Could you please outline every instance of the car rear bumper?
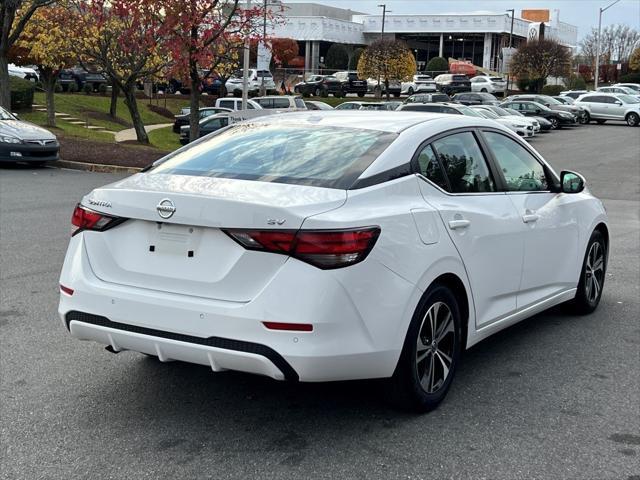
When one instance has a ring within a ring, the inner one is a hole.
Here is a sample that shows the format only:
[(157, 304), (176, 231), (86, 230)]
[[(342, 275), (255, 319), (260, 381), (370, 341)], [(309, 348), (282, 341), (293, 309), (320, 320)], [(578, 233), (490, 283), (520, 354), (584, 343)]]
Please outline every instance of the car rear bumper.
[[(108, 283), (95, 277), (85, 251), (81, 233), (72, 238), (60, 278), (60, 284), (73, 289), (72, 295), (61, 292), (58, 312), (62, 321), (73, 337), (111, 346), (114, 351), (131, 350), (158, 356), (162, 361), (178, 360), (211, 366), (214, 371), (229, 369), (265, 375), (278, 380), (290, 379), (310, 382), (389, 377), (393, 374), (406, 333), (403, 329), (404, 308), (415, 295), (415, 287), (378, 263), (366, 261), (343, 270), (351, 272), (324, 271), (290, 258), (256, 298), (246, 302), (215, 300)], [(311, 332), (270, 330), (264, 326), (263, 321), (312, 324)], [(366, 303), (356, 297), (361, 290), (369, 291), (373, 288), (390, 299), (372, 310), (369, 296)], [(351, 294), (346, 287), (355, 277), (361, 282)]]
[(33, 162), (56, 161), (59, 159), (59, 146), (57, 143), (54, 145), (47, 145), (43, 146), (34, 144), (8, 144), (2, 143), (0, 146), (0, 161), (9, 162)]

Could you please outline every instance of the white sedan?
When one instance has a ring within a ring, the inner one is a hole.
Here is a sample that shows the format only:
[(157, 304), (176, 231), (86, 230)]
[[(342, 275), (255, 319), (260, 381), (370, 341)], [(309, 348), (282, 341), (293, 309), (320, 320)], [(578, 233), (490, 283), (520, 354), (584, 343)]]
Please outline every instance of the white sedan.
[(525, 138), (534, 137), (536, 130), (533, 123), (536, 120), (529, 120), (524, 117), (506, 116), (501, 116), (491, 110), (485, 108), (481, 108), (481, 106), (473, 106), (472, 108), (486, 118), (491, 119), (505, 126), (520, 136)]
[(503, 78), (499, 77), (493, 77), (480, 75), (474, 77), (470, 80), (472, 92), (485, 92), (494, 94), (497, 93), (504, 93), (506, 89), (506, 82)]
[(404, 406), (423, 412), (434, 408), (444, 399), (460, 362), (461, 351), (504, 328), (561, 302), (571, 302), (575, 311), (588, 314), (597, 308), (603, 291), (609, 248), (609, 233), (604, 206), (586, 188), (582, 176), (565, 170), (560, 175), (527, 143), (498, 123), (478, 117), (417, 112), (313, 112), (260, 117), (225, 128), (161, 159), (145, 171), (90, 192), (78, 204), (72, 216), (73, 231), (60, 278), (59, 317), (72, 336), (106, 345), (111, 352), (130, 350), (157, 357), (161, 361), (179, 360), (209, 366), (213, 371), (240, 370), (283, 380), (312, 382), (388, 377), (390, 393)]

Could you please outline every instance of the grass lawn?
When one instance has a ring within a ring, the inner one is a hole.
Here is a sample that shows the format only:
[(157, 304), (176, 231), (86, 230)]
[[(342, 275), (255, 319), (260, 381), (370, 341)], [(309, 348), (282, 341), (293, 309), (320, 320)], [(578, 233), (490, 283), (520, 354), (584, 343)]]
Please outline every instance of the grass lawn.
[[(132, 127), (130, 115), (122, 97), (118, 101), (117, 111), (118, 119), (114, 120), (109, 117), (110, 96), (97, 94), (88, 95), (84, 94), (58, 93), (55, 97), (55, 107), (57, 112), (62, 112), (87, 121), (92, 125), (100, 126), (107, 130), (116, 131)], [(138, 109), (145, 125), (170, 122), (168, 118), (153, 111), (148, 106), (150, 100), (138, 99)], [(152, 100), (153, 104), (166, 109), (176, 114), (183, 107), (189, 106), (189, 97), (182, 99), (175, 98)], [(45, 93), (36, 91), (34, 98), (34, 103), (45, 105)]]
[(151, 145), (161, 150), (168, 151), (173, 151), (183, 146), (179, 142), (179, 135), (173, 132), (171, 126), (149, 132), (149, 138)]
[(46, 112), (34, 112), (19, 112), (20, 119), (26, 121), (42, 126), (58, 136), (61, 134), (65, 136), (68, 136), (91, 140), (114, 143), (114, 135), (107, 133), (100, 133), (57, 119), (56, 123), (57, 127), (55, 128), (47, 127), (46, 124), (47, 117)]

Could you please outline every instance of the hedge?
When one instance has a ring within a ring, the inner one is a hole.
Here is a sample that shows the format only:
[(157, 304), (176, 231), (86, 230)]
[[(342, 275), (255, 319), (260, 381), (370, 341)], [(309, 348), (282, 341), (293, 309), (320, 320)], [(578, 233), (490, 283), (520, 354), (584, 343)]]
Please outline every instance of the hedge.
[(15, 76), (9, 76), (10, 82), (11, 110), (31, 109), (32, 107), (35, 89), (35, 84), (32, 82), (24, 80)]
[(619, 81), (621, 83), (640, 83), (640, 72), (635, 72), (637, 73), (629, 73), (625, 75), (620, 76)]
[(545, 85), (542, 89), (541, 93), (545, 95), (555, 96), (559, 95), (561, 91), (563, 91), (567, 88), (561, 85)]

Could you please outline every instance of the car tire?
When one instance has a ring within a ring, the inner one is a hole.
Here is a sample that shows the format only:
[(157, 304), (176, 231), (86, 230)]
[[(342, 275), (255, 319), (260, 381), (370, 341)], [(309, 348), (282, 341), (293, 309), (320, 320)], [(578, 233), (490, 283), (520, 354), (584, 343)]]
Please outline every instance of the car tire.
[(634, 127), (639, 125), (640, 123), (640, 117), (637, 113), (632, 112), (628, 114), (627, 114), (625, 118), (627, 125)]
[(321, 88), (320, 95), (321, 97), (326, 98), (330, 95), (329, 94), (327, 90), (323, 88), (322, 90)]
[(427, 412), (436, 408), (445, 397), (452, 382), (461, 353), (461, 320), (460, 311), (455, 296), (448, 287), (436, 284), (429, 288), (421, 300), (414, 314), (407, 333), (401, 355), (393, 376), (390, 380), (389, 393), (394, 404), (404, 409), (420, 412)]
[(583, 117), (582, 116), (582, 120), (580, 123), (584, 124), (588, 124), (591, 122), (590, 113), (585, 111), (585, 113)]
[(588, 314), (593, 312), (597, 307), (600, 301), (606, 277), (606, 271), (608, 259), (607, 246), (603, 234), (596, 229), (592, 234), (587, 245), (579, 280), (576, 295), (571, 304), (572, 309), (575, 313), (582, 314)]
[(296, 87), (298, 86), (294, 87), (294, 92), (295, 94), (299, 94), (300, 92), (298, 87)]
[(482, 92), (486, 93), (487, 91), (487, 89), (486, 88), (482, 88), (481, 91)]
[(558, 119), (554, 117), (552, 117), (548, 120), (552, 123), (551, 128), (555, 130), (560, 128), (560, 125)]
[(334, 97), (336, 98), (340, 98), (344, 97), (344, 92), (341, 90), (336, 90), (338, 91), (334, 92)]
[(316, 87), (314, 91), (314, 96), (316, 97), (320, 97), (321, 93), (321, 89), (318, 87)]
[(605, 120), (598, 119), (597, 121), (596, 119), (596, 123), (599, 125), (601, 125), (605, 123), (607, 121)]
[(361, 98), (365, 96), (365, 92), (359, 92), (358, 91), (357, 96)]
[(413, 95), (414, 94), (414, 90), (413, 87), (409, 87), (408, 92), (407, 92), (409, 96)]

